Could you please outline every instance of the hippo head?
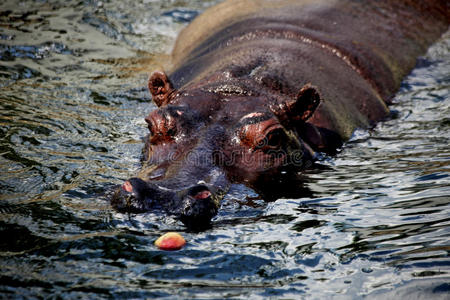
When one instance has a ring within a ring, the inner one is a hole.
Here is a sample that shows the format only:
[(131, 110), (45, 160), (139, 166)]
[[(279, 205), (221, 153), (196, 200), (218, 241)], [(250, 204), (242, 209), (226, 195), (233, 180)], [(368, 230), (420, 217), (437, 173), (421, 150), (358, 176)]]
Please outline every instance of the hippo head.
[(114, 198), (113, 205), (121, 211), (142, 212), (159, 207), (176, 216), (188, 227), (202, 227), (208, 224), (213, 216), (217, 213), (221, 201), (231, 182), (243, 183), (263, 193), (271, 186), (268, 182), (275, 181), (280, 174), (293, 170), (297, 171), (310, 166), (314, 156), (313, 150), (301, 139), (299, 130), (308, 118), (312, 116), (320, 101), (320, 96), (314, 87), (307, 85), (299, 88), (297, 93), (289, 97), (280, 93), (267, 92), (263, 89), (248, 88), (244, 83), (237, 83), (192, 85), (179, 90), (174, 89), (165, 73), (157, 71), (150, 76), (148, 86), (154, 102), (158, 107), (145, 118), (150, 132), (147, 138), (144, 153), (144, 167), (138, 176), (125, 182)]

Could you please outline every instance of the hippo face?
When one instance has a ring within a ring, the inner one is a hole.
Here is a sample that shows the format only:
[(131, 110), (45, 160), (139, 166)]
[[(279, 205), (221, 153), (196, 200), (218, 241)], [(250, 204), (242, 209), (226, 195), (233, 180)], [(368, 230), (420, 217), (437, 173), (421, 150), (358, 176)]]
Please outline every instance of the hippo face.
[(180, 91), (174, 89), (166, 75), (161, 72), (156, 72), (149, 78), (149, 87), (153, 100), (158, 107), (145, 118), (150, 133), (147, 139), (144, 154), (145, 165), (138, 177), (128, 180), (123, 186), (120, 192), (126, 201), (115, 201), (115, 206), (130, 211), (146, 211), (159, 206), (176, 215), (189, 227), (198, 227), (208, 223), (217, 212), (221, 199), (232, 182), (244, 183), (260, 191), (258, 185), (271, 179), (284, 170), (291, 169), (299, 170), (308, 166), (313, 159), (314, 153), (298, 134), (298, 126), (305, 122), (313, 113), (320, 101), (319, 94), (312, 86), (304, 86), (293, 100), (260, 93), (248, 94), (218, 93), (208, 88), (193, 88)]

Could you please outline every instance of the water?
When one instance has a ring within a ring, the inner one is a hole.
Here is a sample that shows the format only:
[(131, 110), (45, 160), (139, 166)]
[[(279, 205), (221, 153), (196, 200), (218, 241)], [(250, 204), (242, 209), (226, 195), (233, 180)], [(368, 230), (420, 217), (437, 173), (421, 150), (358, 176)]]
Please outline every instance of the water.
[[(145, 87), (148, 73), (166, 64), (171, 47), (179, 30), (197, 14), (218, 1), (20, 1), (6, 0), (0, 6), (0, 292), (1, 298), (232, 298), (236, 299), (303, 298), (447, 298), (450, 291), (450, 169), (450, 33), (433, 47), (406, 80), (395, 99), (393, 118), (368, 131), (359, 131), (337, 156), (324, 158), (320, 163), (326, 167), (308, 172), (306, 185), (313, 195), (299, 199), (281, 199), (271, 203), (258, 200), (254, 192), (240, 185), (233, 185), (211, 230), (199, 233), (186, 232), (180, 223), (157, 212), (130, 218), (112, 211), (103, 194), (137, 172), (140, 166), (141, 139), (147, 132), (143, 118), (153, 108)], [(153, 241), (167, 230), (180, 231), (189, 243), (182, 251), (162, 252), (154, 247)]]

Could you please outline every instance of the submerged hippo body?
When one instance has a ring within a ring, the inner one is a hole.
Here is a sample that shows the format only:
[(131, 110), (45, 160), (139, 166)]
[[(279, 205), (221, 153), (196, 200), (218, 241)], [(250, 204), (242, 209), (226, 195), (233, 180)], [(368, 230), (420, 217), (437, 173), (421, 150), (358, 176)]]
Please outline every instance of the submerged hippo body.
[(389, 115), (387, 104), (400, 85), (402, 79), (414, 66), (417, 57), (448, 28), (449, 21), (447, 1), (384, 0), (380, 1), (346, 0), (339, 1), (321, 0), (286, 1), (262, 0), (234, 0), (225, 2), (210, 9), (193, 21), (180, 35), (173, 51), (174, 68), (169, 77), (159, 70), (150, 76), (148, 84), (154, 102), (159, 108), (151, 112), (146, 119), (150, 131), (144, 152), (144, 167), (138, 176), (127, 181), (116, 194), (111, 203), (120, 211), (143, 212), (160, 207), (180, 218), (189, 227), (205, 226), (217, 212), (222, 198), (231, 183), (238, 182), (252, 187), (269, 200), (300, 189), (294, 182), (299, 171), (311, 166), (318, 152), (332, 153), (348, 139), (356, 128), (366, 128)]

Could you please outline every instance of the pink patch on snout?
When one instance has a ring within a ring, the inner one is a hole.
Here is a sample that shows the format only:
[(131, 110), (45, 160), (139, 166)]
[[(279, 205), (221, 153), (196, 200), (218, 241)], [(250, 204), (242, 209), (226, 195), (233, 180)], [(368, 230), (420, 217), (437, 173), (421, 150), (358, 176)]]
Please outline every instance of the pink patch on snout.
[(130, 182), (128, 181), (127, 181), (122, 185), (122, 189), (126, 191), (127, 192), (131, 193), (133, 190), (133, 188)]
[(202, 200), (207, 198), (211, 196), (211, 192), (206, 190), (202, 191), (198, 193), (193, 197), (198, 200)]

